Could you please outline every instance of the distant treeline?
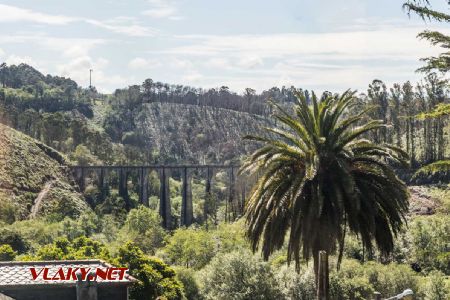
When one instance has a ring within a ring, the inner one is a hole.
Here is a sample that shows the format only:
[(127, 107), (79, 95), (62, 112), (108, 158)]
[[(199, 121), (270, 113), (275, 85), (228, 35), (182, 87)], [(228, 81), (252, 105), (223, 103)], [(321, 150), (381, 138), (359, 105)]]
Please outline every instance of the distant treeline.
[(133, 85), (123, 89), (117, 89), (113, 95), (113, 103), (125, 104), (134, 106), (143, 103), (150, 103), (154, 102), (187, 104), (213, 107), (227, 109), (266, 116), (271, 112), (270, 108), (267, 104), (268, 99), (272, 99), (280, 103), (293, 103), (295, 100), (295, 92), (300, 90), (292, 86), (288, 87), (283, 86), (282, 88), (274, 87), (258, 95), (253, 88), (246, 88), (242, 94), (231, 91), (226, 85), (219, 88), (204, 89), (187, 86), (170, 84), (159, 82), (155, 82), (151, 79), (147, 79), (140, 85)]

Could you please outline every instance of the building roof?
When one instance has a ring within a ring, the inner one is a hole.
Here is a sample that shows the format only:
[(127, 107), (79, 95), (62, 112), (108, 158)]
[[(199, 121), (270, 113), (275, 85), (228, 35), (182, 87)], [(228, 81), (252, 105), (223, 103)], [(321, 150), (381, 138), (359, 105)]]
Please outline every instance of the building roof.
[[(47, 274), (54, 275), (61, 267), (66, 274), (69, 268), (75, 269), (76, 268), (90, 268), (91, 270), (110, 268), (113, 266), (101, 260), (62, 260), (58, 261), (41, 261), (19, 262), (14, 261), (8, 262), (0, 262), (0, 288), (8, 288), (34, 286), (71, 286), (76, 286), (76, 280), (44, 280), (42, 275), (38, 277), (34, 281), (30, 269), (35, 267), (38, 272), (45, 267), (49, 269)], [(99, 278), (96, 280), (99, 285), (112, 284), (130, 284), (137, 280), (127, 273), (122, 280), (106, 280)]]

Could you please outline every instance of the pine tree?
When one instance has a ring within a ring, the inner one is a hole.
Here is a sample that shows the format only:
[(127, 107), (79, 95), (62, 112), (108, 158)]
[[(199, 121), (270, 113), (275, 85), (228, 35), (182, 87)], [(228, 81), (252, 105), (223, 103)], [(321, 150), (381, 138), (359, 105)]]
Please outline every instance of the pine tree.
[[(439, 46), (446, 51), (436, 57), (434, 56), (420, 59), (426, 63), (423, 67), (419, 68), (418, 71), (428, 73), (435, 71), (445, 73), (450, 70), (450, 36), (437, 31), (432, 31), (426, 30), (417, 35), (421, 39), (425, 39), (435, 46)], [(450, 22), (450, 15), (436, 10), (431, 9), (431, 5), (429, 0), (409, 0), (402, 6), (407, 10), (408, 14), (415, 13), (425, 20), (434, 20), (440, 22)], [(450, 1), (448, 1), (448, 5), (450, 6)]]

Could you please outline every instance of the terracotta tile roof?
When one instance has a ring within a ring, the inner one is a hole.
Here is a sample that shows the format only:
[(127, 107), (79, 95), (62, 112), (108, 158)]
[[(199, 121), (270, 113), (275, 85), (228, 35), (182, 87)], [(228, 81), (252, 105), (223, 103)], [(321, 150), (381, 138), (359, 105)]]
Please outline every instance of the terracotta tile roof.
[[(30, 268), (35, 268), (39, 270), (44, 267), (50, 268), (48, 274), (55, 274), (61, 267), (66, 273), (69, 268), (90, 268), (94, 270), (101, 268), (114, 267), (101, 260), (62, 260), (60, 261), (43, 261), (21, 262), (17, 262), (13, 261), (9, 262), (0, 262), (0, 287), (26, 286), (31, 285), (75, 285), (77, 281), (73, 280), (64, 281), (54, 280), (43, 280), (42, 276), (40, 276), (35, 280), (33, 280)], [(129, 284), (137, 280), (131, 276), (127, 274), (122, 280), (105, 280), (101, 278), (97, 279), (98, 284)]]

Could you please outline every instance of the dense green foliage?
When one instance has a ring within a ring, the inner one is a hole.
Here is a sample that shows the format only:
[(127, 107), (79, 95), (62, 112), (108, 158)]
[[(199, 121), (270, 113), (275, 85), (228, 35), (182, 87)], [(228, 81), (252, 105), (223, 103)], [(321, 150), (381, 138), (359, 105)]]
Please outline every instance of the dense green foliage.
[(206, 299), (211, 300), (233, 299), (234, 300), (257, 299), (279, 299), (281, 296), (275, 277), (269, 265), (253, 256), (249, 252), (242, 251), (238, 252), (233, 252), (215, 257), (211, 263), (203, 271), (200, 279), (202, 283), (201, 285), (202, 293)]
[[(83, 215), (76, 220), (67, 218), (58, 223), (43, 219), (20, 221), (4, 226), (0, 235), (1, 256), (10, 259), (88, 258), (92, 257), (101, 258), (119, 266), (129, 266), (132, 275), (141, 280), (132, 292), (133, 299), (153, 299), (145, 295), (163, 295), (169, 299), (183, 299), (183, 294), (188, 299), (229, 299), (223, 296), (228, 292), (235, 294), (237, 299), (245, 299), (249, 292), (258, 289), (277, 295), (277, 299), (312, 299), (315, 293), (314, 273), (312, 265), (301, 264), (299, 274), (293, 266), (287, 266), (286, 245), (279, 251), (275, 252), (268, 263), (262, 261), (260, 255), (251, 255), (249, 245), (244, 237), (244, 224), (240, 222), (216, 226), (181, 228), (171, 233), (164, 230), (158, 223), (159, 217), (151, 209), (141, 207), (131, 210), (126, 219), (117, 221), (112, 215), (98, 216), (94, 214)], [(338, 257), (331, 257), (331, 293), (338, 299), (367, 299), (371, 292), (378, 291), (387, 296), (398, 294), (406, 287), (412, 289), (422, 299), (443, 300), (442, 295), (447, 295), (449, 290), (448, 247), (450, 243), (448, 213), (444, 210), (438, 214), (412, 218), (407, 229), (402, 231), (395, 241), (394, 253), (387, 258), (375, 251), (370, 253), (353, 235), (347, 235), (341, 268), (338, 272), (334, 266)], [(441, 199), (442, 208), (448, 200), (448, 190), (433, 188), (427, 193)], [(243, 274), (246, 280), (235, 280)], [(174, 266), (173, 270), (160, 259)], [(147, 255), (156, 255), (157, 259)]]
[(131, 243), (128, 243), (119, 249), (117, 259), (118, 264), (129, 268), (130, 274), (140, 281), (130, 289), (130, 297), (133, 299), (149, 299), (147, 300), (154, 299), (159, 296), (162, 296), (169, 300), (183, 299), (183, 288), (181, 284), (176, 278), (174, 270), (160, 260), (146, 256), (140, 249)]
[(14, 260), (17, 254), (17, 252), (13, 250), (13, 249), (10, 245), (6, 244), (2, 244), (4, 245), (0, 245), (0, 261), (10, 261)]

